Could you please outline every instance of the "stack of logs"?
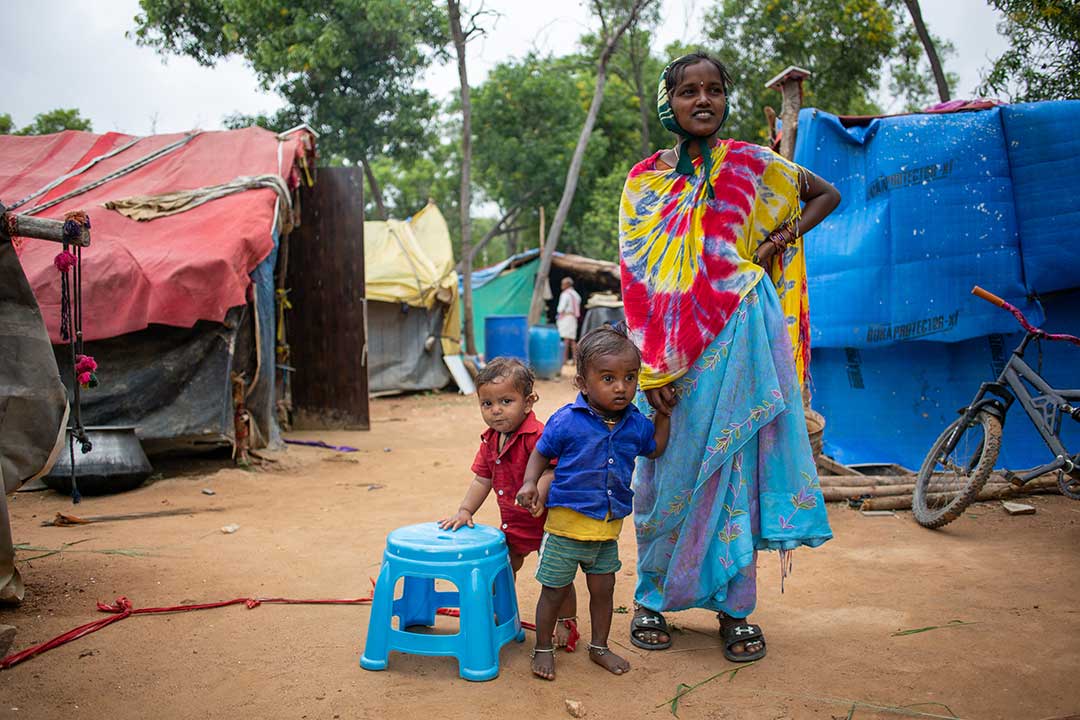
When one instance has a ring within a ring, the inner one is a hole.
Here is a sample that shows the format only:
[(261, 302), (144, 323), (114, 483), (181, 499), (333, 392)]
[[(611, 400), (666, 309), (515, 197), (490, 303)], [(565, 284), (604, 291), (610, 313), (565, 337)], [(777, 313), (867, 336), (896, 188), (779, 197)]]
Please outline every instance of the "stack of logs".
[[(825, 502), (850, 502), (865, 510), (911, 510), (916, 474), (864, 475), (850, 469), (849, 474), (820, 476), (821, 488)], [(1004, 476), (998, 473), (993, 473), (978, 494), (977, 501), (1003, 500), (1025, 495), (1044, 493), (1059, 493), (1056, 475), (1052, 474), (1038, 477), (1018, 489), (1010, 485)], [(955, 488), (949, 487), (950, 491), (959, 490), (962, 486), (958, 484)], [(936, 483), (943, 488), (948, 487), (940, 482)], [(823, 472), (835, 468), (821, 468)]]

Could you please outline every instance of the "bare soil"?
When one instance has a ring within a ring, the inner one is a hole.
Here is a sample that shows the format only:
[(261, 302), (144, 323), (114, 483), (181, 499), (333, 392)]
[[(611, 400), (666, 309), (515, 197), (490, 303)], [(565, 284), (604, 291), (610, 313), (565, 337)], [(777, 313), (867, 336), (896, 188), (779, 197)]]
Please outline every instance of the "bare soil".
[[(799, 551), (782, 595), (776, 555), (760, 559), (758, 621), (768, 635), (767, 659), (702, 685), (679, 702), (680, 719), (902, 718), (877, 706), (909, 708), (907, 716), (1024, 719), (1061, 717), (1080, 712), (1080, 504), (1057, 496), (1038, 496), (1036, 515), (1008, 517), (997, 503), (978, 505), (942, 532), (924, 531), (907, 514), (869, 518), (838, 504), (829, 507), (835, 539), (817, 550)], [(176, 460), (159, 465), (160, 477), (134, 492), (85, 500), (79, 507), (54, 492), (20, 493), (10, 502), (17, 542), (54, 549), (73, 542), (64, 552), (21, 564), (28, 590), (22, 606), (0, 610), (0, 622), (18, 626), (14, 652), (102, 616), (94, 606), (125, 595), (138, 607), (217, 601), (239, 597), (348, 598), (368, 595), (379, 565), (386, 532), (403, 525), (437, 519), (458, 507), (482, 425), (474, 398), (436, 394), (375, 400), (371, 432), (294, 433), (291, 437), (357, 446), (353, 454), (293, 446), (253, 473), (219, 460)], [(0, 673), (0, 718), (443, 718), (567, 718), (566, 699), (580, 701), (588, 718), (671, 718), (668, 701), (682, 682), (691, 686), (735, 666), (722, 658), (715, 619), (704, 610), (672, 614), (677, 630), (671, 651), (645, 652), (629, 645), (629, 614), (615, 615), (612, 645), (634, 665), (629, 675), (614, 678), (592, 663), (584, 651), (557, 655), (558, 680), (546, 683), (529, 675), (530, 638), (502, 649), (500, 678), (480, 685), (460, 680), (453, 659), (393, 654), (387, 672), (365, 672), (358, 665), (368, 622), (367, 606), (267, 605), (133, 617)], [(40, 527), (58, 511), (97, 515), (147, 511), (191, 507), (192, 514), (76, 527)], [(617, 581), (615, 605), (632, 606), (634, 537), (629, 523), (620, 541), (625, 567)], [(566, 380), (540, 383), (540, 418), (572, 399), (572, 386)], [(538, 591), (530, 556), (517, 583), (522, 615), (531, 620)], [(948, 624), (956, 619), (968, 624), (896, 637), (896, 631)], [(477, 520), (497, 523), (496, 503), (488, 501)], [(240, 525), (233, 535), (220, 531), (227, 524)], [(145, 554), (106, 554), (117, 549)]]

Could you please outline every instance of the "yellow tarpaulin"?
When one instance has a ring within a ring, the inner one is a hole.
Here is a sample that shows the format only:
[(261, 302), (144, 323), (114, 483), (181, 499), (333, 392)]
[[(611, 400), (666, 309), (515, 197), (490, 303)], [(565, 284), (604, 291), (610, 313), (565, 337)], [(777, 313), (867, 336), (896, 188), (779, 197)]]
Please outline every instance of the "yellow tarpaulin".
[(458, 280), (448, 226), (438, 207), (431, 202), (408, 221), (393, 220), (364, 222), (365, 283), (367, 300), (398, 303), (430, 309), (437, 303), (445, 307), (441, 338), (444, 356), (460, 354), (460, 337), (461, 319), (458, 298)]

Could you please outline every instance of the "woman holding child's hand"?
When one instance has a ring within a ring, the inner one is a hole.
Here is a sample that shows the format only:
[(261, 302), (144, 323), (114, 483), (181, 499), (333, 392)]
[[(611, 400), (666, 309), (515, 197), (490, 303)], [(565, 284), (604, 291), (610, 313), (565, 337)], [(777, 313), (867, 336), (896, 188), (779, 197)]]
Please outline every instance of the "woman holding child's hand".
[(765, 656), (765, 640), (761, 628), (747, 622), (756, 602), (756, 551), (779, 550), (783, 574), (790, 568), (790, 551), (800, 546), (818, 546), (831, 537), (807, 436), (800, 387), (807, 374), (809, 325), (802, 237), (839, 204), (839, 194), (829, 183), (763, 147), (720, 138), (731, 81), (721, 62), (698, 52), (675, 60), (663, 72), (657, 94), (661, 124), (681, 137), (681, 142), (642, 161), (629, 172), (621, 202), (620, 249), (624, 306), (630, 336), (642, 353), (640, 409), (671, 417), (671, 443), (662, 458), (638, 460), (634, 477), (634, 516), (638, 546), (638, 573), (630, 641), (647, 650), (669, 648), (672, 635), (662, 612), (704, 607), (717, 613), (727, 658), (740, 663)]

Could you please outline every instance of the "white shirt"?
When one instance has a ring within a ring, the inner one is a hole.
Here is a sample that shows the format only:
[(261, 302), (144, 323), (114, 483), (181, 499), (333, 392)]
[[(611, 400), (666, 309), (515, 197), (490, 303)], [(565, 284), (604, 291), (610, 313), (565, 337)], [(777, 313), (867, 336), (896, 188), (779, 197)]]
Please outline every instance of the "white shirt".
[(581, 314), (581, 299), (579, 294), (571, 287), (561, 292), (557, 308), (557, 314), (559, 317), (568, 316), (579, 318)]

